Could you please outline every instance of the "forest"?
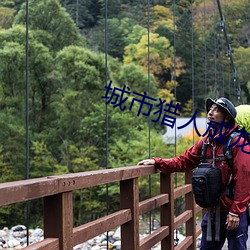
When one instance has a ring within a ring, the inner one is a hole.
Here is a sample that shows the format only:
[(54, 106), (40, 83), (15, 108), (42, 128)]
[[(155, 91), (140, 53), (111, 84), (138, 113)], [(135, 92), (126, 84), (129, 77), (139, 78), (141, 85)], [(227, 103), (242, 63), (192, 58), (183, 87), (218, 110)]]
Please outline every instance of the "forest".
[[(191, 117), (196, 110), (199, 117), (205, 117), (205, 98), (225, 96), (236, 105), (250, 102), (250, 2), (246, 0), (220, 0), (224, 19), (220, 18), (217, 1), (213, 0), (146, 0), (28, 0), (1, 0), (0, 6), (0, 183), (18, 180), (101, 169), (136, 165), (138, 161), (155, 156), (167, 158), (180, 154), (200, 138), (191, 131), (189, 135), (178, 139), (178, 143), (171, 144), (161, 138), (167, 129), (173, 129), (172, 122), (179, 117)], [(107, 186), (74, 192), (74, 213), (75, 225), (97, 218), (107, 211)], [(0, 227), (15, 225), (25, 220), (25, 203), (19, 205), (0, 207)], [(158, 193), (159, 183), (157, 175), (150, 181), (146, 178), (140, 179), (140, 199), (144, 199), (151, 193)], [(30, 202), (30, 224), (42, 226), (42, 200)], [(108, 211), (115, 211), (119, 206), (119, 186), (115, 183), (108, 187)], [(164, 119), (159, 107), (163, 102), (180, 107), (178, 114), (169, 113)], [(154, 99), (158, 104), (153, 107), (149, 104), (142, 106), (139, 101), (135, 101), (135, 95), (149, 99), (149, 103)], [(222, 20), (226, 25), (227, 36), (231, 47), (229, 51), (222, 29)], [(233, 70), (229, 58), (229, 52), (233, 57), (237, 75)], [(176, 186), (180, 185), (182, 181), (181, 175), (176, 175)], [(118, 92), (123, 95), (123, 103), (117, 103)], [(110, 82), (116, 93), (111, 101), (112, 90), (108, 90)]]

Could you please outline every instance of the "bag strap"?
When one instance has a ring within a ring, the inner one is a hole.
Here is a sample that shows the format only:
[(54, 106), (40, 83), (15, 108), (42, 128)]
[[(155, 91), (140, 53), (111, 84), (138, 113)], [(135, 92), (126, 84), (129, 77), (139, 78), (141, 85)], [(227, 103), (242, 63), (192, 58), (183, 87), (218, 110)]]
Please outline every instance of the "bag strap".
[(215, 212), (216, 210), (215, 215), (215, 241), (219, 242), (220, 240), (220, 203), (218, 203), (218, 205), (216, 207)]
[(205, 162), (206, 158), (207, 144), (203, 142), (202, 145), (202, 150), (200, 158), (200, 162)]
[[(229, 147), (232, 143), (236, 137), (237, 136), (241, 134), (238, 132), (234, 132), (229, 135), (229, 139), (227, 143), (223, 145), (223, 152), (225, 159), (227, 162), (232, 172), (233, 166), (233, 160), (232, 151), (232, 147)], [(220, 241), (220, 204), (218, 204), (215, 208), (215, 241)], [(211, 220), (211, 208), (208, 208), (207, 230), (207, 236), (206, 240), (208, 241), (212, 241), (212, 237)], [(206, 160), (206, 156), (207, 144), (203, 143), (202, 145), (201, 162), (203, 162)]]
[(229, 135), (229, 138), (227, 143), (223, 145), (223, 153), (225, 157), (225, 159), (227, 162), (231, 170), (233, 169), (233, 160), (232, 151), (232, 147), (229, 146), (233, 143), (233, 142), (236, 137), (240, 135), (240, 133), (235, 131)]
[[(227, 143), (223, 145), (223, 152), (225, 159), (228, 164), (232, 173), (233, 170), (233, 162), (232, 147), (229, 146), (233, 143), (233, 142), (236, 137), (240, 135), (240, 133), (235, 131), (234, 132), (230, 134), (228, 138), (229, 138)], [(231, 199), (233, 200), (234, 198), (234, 185), (232, 179), (232, 175), (231, 173), (229, 181), (225, 190), (224, 193), (225, 194)]]
[(212, 239), (212, 233), (211, 218), (211, 208), (208, 208), (207, 211), (208, 214), (206, 215), (208, 216), (207, 219), (207, 230), (206, 241), (210, 241), (211, 243)]

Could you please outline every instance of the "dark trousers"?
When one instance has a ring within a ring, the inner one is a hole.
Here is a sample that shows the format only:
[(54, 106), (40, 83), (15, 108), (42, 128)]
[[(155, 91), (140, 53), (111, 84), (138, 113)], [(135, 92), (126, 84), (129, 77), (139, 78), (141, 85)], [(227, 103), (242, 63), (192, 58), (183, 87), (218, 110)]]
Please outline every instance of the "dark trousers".
[(202, 229), (202, 233), (201, 246), (200, 250), (221, 250), (225, 242), (226, 237), (228, 241), (228, 249), (231, 250), (247, 250), (246, 241), (247, 243), (248, 235), (248, 225), (247, 212), (246, 212), (241, 215), (240, 220), (239, 226), (236, 229), (232, 230), (227, 230), (226, 220), (227, 216), (228, 213), (221, 213), (220, 216), (220, 240), (219, 242), (215, 241), (215, 216), (213, 215), (211, 216), (212, 232), (212, 241), (206, 241), (207, 231), (207, 216), (208, 218), (207, 212), (205, 215), (202, 221), (201, 225)]

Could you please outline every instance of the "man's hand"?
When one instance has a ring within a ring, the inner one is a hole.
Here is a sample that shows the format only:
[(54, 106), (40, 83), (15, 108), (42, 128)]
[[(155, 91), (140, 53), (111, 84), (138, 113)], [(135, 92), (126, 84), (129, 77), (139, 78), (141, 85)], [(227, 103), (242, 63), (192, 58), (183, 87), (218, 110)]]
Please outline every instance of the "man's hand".
[(231, 215), (230, 212), (227, 216), (226, 225), (227, 223), (227, 228), (228, 230), (232, 230), (236, 229), (239, 225), (239, 220), (240, 220), (239, 216)]
[(155, 165), (155, 160), (153, 159), (146, 159), (144, 160), (143, 160), (137, 163), (137, 165)]

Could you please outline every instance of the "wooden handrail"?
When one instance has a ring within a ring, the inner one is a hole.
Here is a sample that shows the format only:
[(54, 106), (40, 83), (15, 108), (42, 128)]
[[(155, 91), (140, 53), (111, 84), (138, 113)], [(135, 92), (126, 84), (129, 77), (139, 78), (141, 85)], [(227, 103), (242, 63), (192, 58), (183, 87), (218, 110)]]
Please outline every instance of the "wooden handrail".
[[(22, 249), (28, 250), (31, 249), (43, 250), (72, 250), (75, 245), (82, 243), (102, 233), (112, 230), (117, 227), (121, 226), (121, 239), (122, 249), (137, 250), (146, 250), (152, 247), (157, 243), (161, 241), (161, 249), (196, 249), (196, 238), (201, 233), (200, 226), (196, 226), (196, 214), (202, 210), (195, 204), (192, 192), (191, 181), (191, 173), (187, 173), (185, 178), (186, 184), (178, 188), (174, 189), (174, 181), (173, 174), (167, 175), (160, 173), (160, 194), (143, 201), (139, 202), (139, 185), (138, 178), (142, 176), (147, 176), (158, 173), (154, 166), (130, 166), (120, 168), (100, 170), (70, 174), (31, 179), (5, 183), (0, 184), (0, 206), (22, 202), (40, 198), (44, 198), (44, 240)], [(113, 182), (120, 182), (120, 210), (98, 219), (73, 228), (73, 212), (72, 191), (111, 183)], [(139, 239), (139, 216), (151, 211), (159, 206), (161, 217), (160, 228), (142, 240)], [(186, 224), (186, 238), (176, 247), (174, 247), (174, 230), (183, 225)], [(174, 200), (181, 196), (185, 196), (185, 211), (174, 219)]]

